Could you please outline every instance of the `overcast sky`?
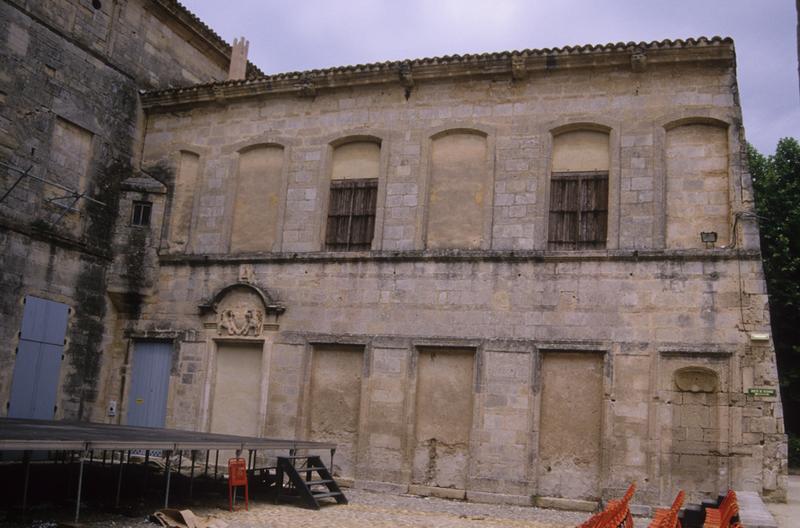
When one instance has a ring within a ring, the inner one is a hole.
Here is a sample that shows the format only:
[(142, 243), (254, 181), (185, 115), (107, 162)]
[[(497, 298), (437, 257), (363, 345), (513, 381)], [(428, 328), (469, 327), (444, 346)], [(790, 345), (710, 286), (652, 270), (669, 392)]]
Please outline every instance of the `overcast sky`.
[(263, 0), (183, 0), (184, 4), (228, 41), (243, 34), (250, 42), (250, 59), (268, 74), (354, 64), (445, 55), (627, 41), (646, 41), (716, 35), (733, 37), (736, 44), (739, 82), (747, 139), (763, 153), (772, 154), (779, 137), (800, 137), (800, 93), (798, 86), (795, 0), (360, 0), (303, 0), (285, 1)]

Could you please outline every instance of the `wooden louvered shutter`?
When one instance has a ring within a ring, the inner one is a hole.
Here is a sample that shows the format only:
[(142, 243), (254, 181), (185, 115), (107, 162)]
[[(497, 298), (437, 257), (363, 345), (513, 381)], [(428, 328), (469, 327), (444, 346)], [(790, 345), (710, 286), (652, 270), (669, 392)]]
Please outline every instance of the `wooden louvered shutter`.
[(338, 180), (331, 183), (328, 219), (326, 231), (326, 249), (330, 251), (349, 251), (370, 250), (374, 233), (377, 192), (377, 179), (361, 179), (359, 180)]
[(377, 180), (361, 180), (355, 182), (353, 193), (353, 202), (349, 242), (351, 246), (347, 249), (354, 250), (370, 250), (374, 232), (375, 217), (377, 194)]
[(550, 207), (548, 229), (548, 248), (554, 250), (591, 249), (604, 249), (606, 244), (607, 224), (608, 172), (590, 172), (588, 173), (553, 173), (550, 188)]
[(607, 224), (608, 178), (607, 173), (599, 173), (584, 176), (580, 180), (580, 220), (578, 236), (578, 249), (604, 249), (606, 244)]
[(578, 209), (578, 179), (566, 178), (552, 178), (550, 194), (551, 198), (550, 203), (549, 226), (548, 240), (550, 249), (573, 249), (577, 241)]

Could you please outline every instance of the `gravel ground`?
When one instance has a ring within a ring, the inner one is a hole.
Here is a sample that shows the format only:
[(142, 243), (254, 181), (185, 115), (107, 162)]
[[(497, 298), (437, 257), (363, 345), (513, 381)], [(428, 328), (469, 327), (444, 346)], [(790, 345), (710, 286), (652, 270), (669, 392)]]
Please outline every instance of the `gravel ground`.
[[(552, 510), (518, 506), (492, 505), (414, 496), (384, 494), (351, 489), (346, 491), (350, 504), (325, 506), (318, 512), (287, 505), (277, 505), (261, 502), (250, 504), (250, 511), (231, 512), (214, 507), (195, 507), (192, 511), (199, 516), (208, 516), (225, 521), (229, 528), (249, 528), (262, 527), (281, 528), (313, 526), (336, 528), (411, 527), (448, 528), (493, 528), (497, 527), (540, 528), (575, 527), (589, 517), (587, 513)], [(94, 515), (87, 511), (81, 520), (81, 525), (89, 527), (136, 528), (152, 528), (158, 525), (141, 518), (127, 518), (122, 516)], [(57, 524), (47, 521), (35, 520), (38, 515), (32, 514), (28, 523), (0, 523), (10, 528), (52, 528)]]

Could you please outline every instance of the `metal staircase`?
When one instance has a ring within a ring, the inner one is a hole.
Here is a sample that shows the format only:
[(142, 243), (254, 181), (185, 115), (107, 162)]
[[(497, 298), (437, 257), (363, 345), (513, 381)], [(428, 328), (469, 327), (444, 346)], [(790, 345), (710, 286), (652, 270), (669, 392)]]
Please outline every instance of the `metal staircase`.
[(320, 499), (333, 498), (338, 504), (347, 504), (348, 501), (328, 469), (323, 463), (320, 456), (312, 455), (310, 456), (290, 456), (277, 458), (276, 479), (279, 487), (275, 496), (276, 501), (296, 501), (299, 505), (316, 510), (320, 509)]

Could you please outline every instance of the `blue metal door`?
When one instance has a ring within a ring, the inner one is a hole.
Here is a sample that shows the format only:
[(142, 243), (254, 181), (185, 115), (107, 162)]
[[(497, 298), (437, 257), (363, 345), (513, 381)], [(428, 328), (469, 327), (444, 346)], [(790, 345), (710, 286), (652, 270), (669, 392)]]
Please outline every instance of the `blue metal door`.
[(172, 343), (142, 341), (134, 343), (133, 365), (132, 378), (128, 398), (127, 425), (154, 427), (163, 427), (165, 423), (170, 372), (172, 357)]
[(8, 416), (19, 418), (53, 419), (56, 408), (56, 397), (69, 312), (68, 305), (32, 296), (26, 296), (19, 342), (12, 380)]

